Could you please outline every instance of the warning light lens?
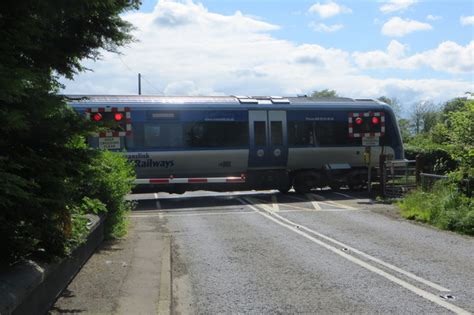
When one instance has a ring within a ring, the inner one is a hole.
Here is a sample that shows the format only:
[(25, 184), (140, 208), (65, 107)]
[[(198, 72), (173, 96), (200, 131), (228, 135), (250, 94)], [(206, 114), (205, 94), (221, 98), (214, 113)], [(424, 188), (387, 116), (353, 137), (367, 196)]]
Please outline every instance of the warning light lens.
[(375, 124), (379, 124), (380, 120), (378, 117), (372, 117), (372, 123)]
[(97, 113), (93, 115), (93, 120), (97, 122), (102, 120), (102, 115), (99, 113)]
[(355, 123), (358, 125), (362, 124), (363, 121), (362, 118), (358, 117), (355, 119)]
[(117, 113), (114, 115), (114, 119), (117, 121), (119, 121), (123, 119), (123, 114), (119, 113)]

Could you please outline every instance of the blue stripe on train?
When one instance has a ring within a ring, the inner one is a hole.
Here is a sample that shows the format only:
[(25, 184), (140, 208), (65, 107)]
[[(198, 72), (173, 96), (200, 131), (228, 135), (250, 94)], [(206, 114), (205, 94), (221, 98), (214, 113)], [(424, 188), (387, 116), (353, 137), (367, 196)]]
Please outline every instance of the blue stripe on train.
[(238, 121), (243, 122), (248, 121), (248, 111), (224, 110), (188, 110), (184, 111), (178, 110), (132, 110), (131, 114), (133, 122), (174, 121), (180, 121), (185, 122), (198, 121), (221, 122)]

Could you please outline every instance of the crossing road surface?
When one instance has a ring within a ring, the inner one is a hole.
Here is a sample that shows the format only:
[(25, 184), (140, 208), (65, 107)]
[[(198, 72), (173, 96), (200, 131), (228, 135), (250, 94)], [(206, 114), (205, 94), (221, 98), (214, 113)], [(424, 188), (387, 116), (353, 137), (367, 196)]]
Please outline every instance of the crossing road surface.
[(469, 314), (474, 312), (474, 239), (442, 231), (403, 220), (393, 214), (393, 207), (374, 204), (359, 194), (318, 191), (305, 195), (290, 194), (284, 195), (273, 191), (228, 193), (196, 192), (179, 196), (164, 194), (134, 195), (139, 207), (131, 214), (132, 228), (127, 239), (99, 250), (90, 260), (51, 310), (52, 314), (68, 312), (95, 313), (175, 314), (216, 313), (417, 313), (441, 314), (448, 313)]

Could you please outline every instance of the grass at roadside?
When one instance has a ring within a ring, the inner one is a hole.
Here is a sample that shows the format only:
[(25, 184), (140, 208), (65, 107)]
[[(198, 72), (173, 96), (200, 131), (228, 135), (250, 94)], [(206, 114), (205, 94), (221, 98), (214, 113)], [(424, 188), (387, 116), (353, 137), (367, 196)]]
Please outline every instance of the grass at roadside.
[(420, 190), (415, 191), (406, 196), (399, 204), (401, 211), (401, 215), (406, 218), (430, 224), (442, 229), (454, 231), (464, 234), (470, 235), (474, 235), (474, 203), (473, 198), (469, 198), (459, 191), (456, 185), (446, 182), (439, 182), (433, 188), (431, 192), (424, 192)]

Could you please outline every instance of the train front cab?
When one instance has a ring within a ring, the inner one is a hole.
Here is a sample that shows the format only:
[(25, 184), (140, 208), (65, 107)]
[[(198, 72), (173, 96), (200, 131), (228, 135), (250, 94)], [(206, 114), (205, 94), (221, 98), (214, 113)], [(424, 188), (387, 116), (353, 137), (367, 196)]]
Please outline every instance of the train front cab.
[[(375, 167), (378, 163), (380, 154), (386, 154), (390, 160), (403, 158), (403, 149), (395, 117), (390, 107), (386, 106), (374, 106), (370, 107), (353, 108), (349, 110), (345, 108), (325, 110), (289, 110), (287, 114), (288, 118), (288, 135), (289, 151), (288, 166), (290, 182), (296, 191), (300, 193), (305, 193), (314, 188), (329, 186), (334, 189), (346, 186), (352, 189), (361, 188), (367, 184), (368, 163), (364, 141), (364, 136), (378, 136), (379, 145), (371, 147), (371, 166)], [(355, 124), (355, 117), (361, 115), (361, 125), (365, 127), (363, 135)]]

